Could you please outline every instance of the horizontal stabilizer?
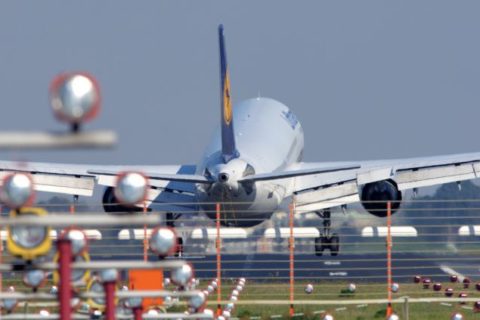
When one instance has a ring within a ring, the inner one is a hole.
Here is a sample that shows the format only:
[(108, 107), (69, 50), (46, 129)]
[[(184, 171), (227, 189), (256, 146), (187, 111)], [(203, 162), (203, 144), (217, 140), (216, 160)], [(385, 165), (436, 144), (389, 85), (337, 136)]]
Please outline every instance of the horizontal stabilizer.
[(334, 172), (358, 169), (361, 167), (357, 165), (350, 165), (348, 166), (341, 166), (329, 167), (306, 169), (300, 170), (284, 171), (268, 173), (259, 174), (247, 176), (239, 180), (239, 182), (261, 181), (281, 179), (309, 175)]
[[(172, 181), (185, 182), (196, 183), (209, 184), (214, 183), (205, 177), (201, 175), (185, 174), (160, 174), (154, 173), (142, 172), (145, 176), (152, 180), (161, 180)], [(117, 175), (121, 172), (116, 171), (102, 170), (89, 170), (88, 173), (95, 175)]]

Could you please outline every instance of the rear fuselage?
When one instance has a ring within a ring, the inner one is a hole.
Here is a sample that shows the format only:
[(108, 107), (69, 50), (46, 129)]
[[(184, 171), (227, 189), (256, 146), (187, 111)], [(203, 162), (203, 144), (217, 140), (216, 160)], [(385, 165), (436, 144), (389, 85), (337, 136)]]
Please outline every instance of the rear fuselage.
[(264, 98), (255, 98), (241, 102), (233, 108), (233, 114), (234, 132), (238, 157), (225, 163), (221, 151), (221, 138), (220, 129), (217, 130), (212, 141), (208, 147), (202, 162), (197, 168), (197, 174), (211, 176), (216, 182), (210, 186), (197, 185), (197, 198), (201, 207), (210, 218), (215, 218), (215, 203), (222, 203), (221, 219), (223, 225), (245, 227), (258, 224), (269, 218), (278, 207), (284, 199), (290, 187), (285, 180), (258, 181), (254, 183), (236, 182), (242, 177), (255, 174), (268, 173), (287, 169), (293, 164), (302, 160), (304, 142), (303, 129), (294, 114), (283, 104), (272, 99)]

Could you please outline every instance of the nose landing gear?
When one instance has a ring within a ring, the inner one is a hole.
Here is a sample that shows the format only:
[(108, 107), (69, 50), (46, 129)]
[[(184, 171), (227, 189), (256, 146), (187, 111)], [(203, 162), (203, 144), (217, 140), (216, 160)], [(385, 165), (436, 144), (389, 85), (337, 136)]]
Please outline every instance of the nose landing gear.
[(325, 249), (329, 250), (331, 256), (337, 256), (339, 252), (340, 246), (340, 240), (338, 234), (331, 232), (331, 213), (329, 209), (319, 212), (315, 212), (319, 217), (323, 219), (323, 227), (320, 233), (320, 237), (315, 238), (315, 256), (322, 256)]

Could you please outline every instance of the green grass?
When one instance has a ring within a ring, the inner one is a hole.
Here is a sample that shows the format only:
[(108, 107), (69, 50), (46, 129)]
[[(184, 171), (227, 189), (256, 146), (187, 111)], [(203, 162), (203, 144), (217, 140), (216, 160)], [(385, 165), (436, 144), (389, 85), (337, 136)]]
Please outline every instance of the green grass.
[[(295, 300), (341, 300), (382, 299), (387, 297), (385, 284), (357, 283), (357, 291), (353, 294), (343, 294), (348, 283), (330, 282), (313, 283), (314, 291), (311, 295), (304, 292), (304, 283), (296, 282), (295, 291)], [(314, 312), (324, 310), (334, 315), (336, 320), (352, 320), (385, 319), (385, 311), (386, 305), (376, 304), (362, 305), (358, 304), (348, 305), (303, 305), (295, 304), (295, 313), (305, 313), (303, 317), (297, 319), (321, 319), (321, 314), (314, 314)], [(480, 314), (464, 308), (458, 303), (450, 302), (451, 306), (446, 306), (439, 303), (409, 303), (409, 320), (431, 320), (450, 319), (451, 312), (460, 311), (468, 319), (480, 319)], [(240, 300), (289, 300), (289, 285), (285, 283), (258, 283), (248, 280), (244, 290), (240, 295)], [(270, 319), (270, 315), (283, 315), (284, 318), (288, 318), (289, 305), (270, 305), (238, 305), (232, 315), (246, 320), (251, 316), (259, 316), (263, 319)], [(392, 296), (396, 298), (406, 296), (413, 298), (424, 297), (444, 297), (443, 292), (435, 292), (431, 289), (427, 290), (423, 289), (421, 284), (400, 284), (400, 291)], [(480, 297), (480, 293), (472, 286), (468, 289), (463, 289), (462, 284), (443, 283), (444, 289), (447, 285), (453, 287), (455, 298), (461, 292), (467, 292), (470, 297)], [(403, 310), (403, 304), (394, 304), (394, 309), (401, 319), (406, 319)], [(464, 307), (472, 307), (473, 303), (467, 303)], [(228, 286), (225, 282), (224, 287), (226, 291)]]

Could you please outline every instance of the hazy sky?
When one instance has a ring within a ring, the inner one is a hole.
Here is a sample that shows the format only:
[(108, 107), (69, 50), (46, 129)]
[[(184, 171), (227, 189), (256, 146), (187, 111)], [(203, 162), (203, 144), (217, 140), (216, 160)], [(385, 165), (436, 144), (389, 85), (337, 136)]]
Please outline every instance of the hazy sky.
[(109, 128), (117, 130), (121, 142), (116, 150), (88, 152), (0, 152), (0, 158), (81, 163), (154, 164), (197, 163), (219, 119), (219, 98), (217, 24), (225, 23), (228, 55), (231, 70), (232, 96), (237, 101), (259, 95), (275, 98), (288, 105), (302, 122), (306, 137), (305, 161), (393, 158), (480, 151), (478, 124), (480, 117), (480, 1), (435, 1), (167, 1), (6, 1), (0, 3), (0, 91), (2, 114), (0, 121), (0, 130), (39, 129), (60, 130), (65, 127), (54, 120), (48, 102), (49, 81), (60, 71), (83, 70), (93, 73), (101, 83), (104, 100), (101, 115), (87, 128)]

